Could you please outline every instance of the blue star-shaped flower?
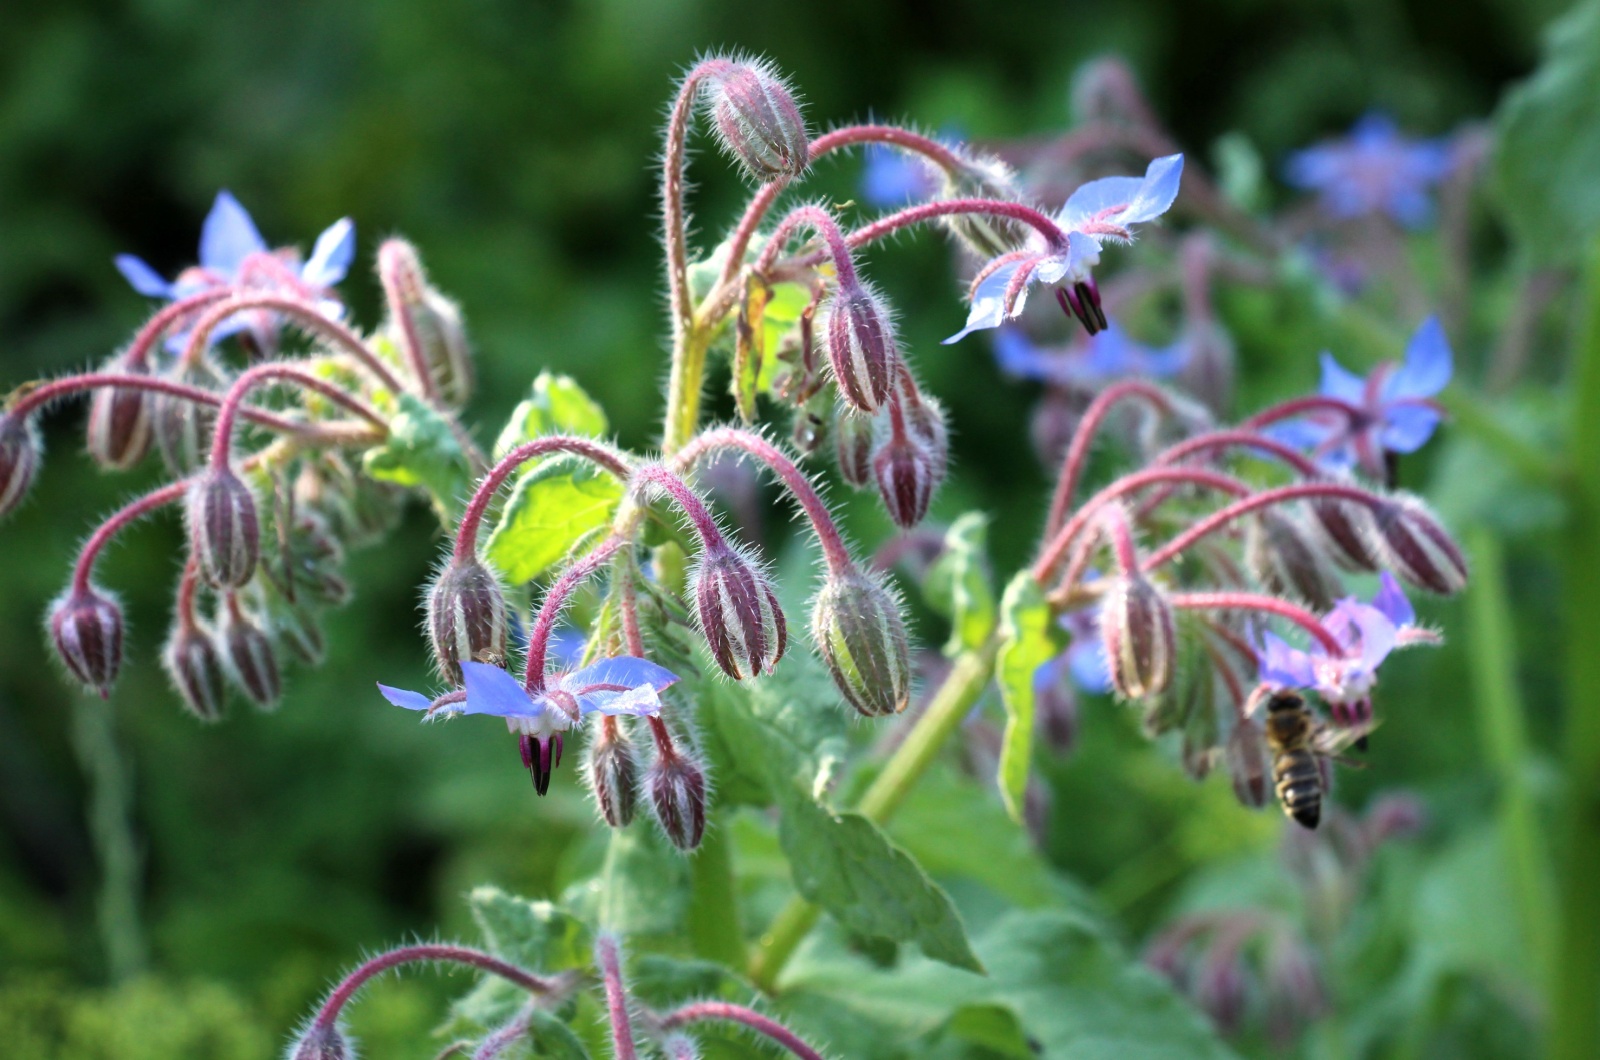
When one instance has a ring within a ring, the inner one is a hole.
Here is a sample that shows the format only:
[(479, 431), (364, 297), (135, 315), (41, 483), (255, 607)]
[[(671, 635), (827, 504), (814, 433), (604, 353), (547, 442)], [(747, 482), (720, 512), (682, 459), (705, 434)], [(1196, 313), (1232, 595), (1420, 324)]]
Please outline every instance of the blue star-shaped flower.
[(1132, 376), (1155, 378), (1171, 377), (1184, 369), (1190, 359), (1193, 346), (1182, 338), (1168, 347), (1147, 346), (1132, 339), (1119, 327), (1110, 324), (1107, 329), (1087, 339), (1086, 344), (1067, 351), (1037, 347), (1016, 327), (1003, 327), (995, 332), (995, 351), (1001, 370), (1009, 376), (1040, 381), (1055, 386), (1094, 386), (1111, 380)]
[(1327, 141), (1291, 155), (1285, 168), (1286, 179), (1293, 186), (1319, 193), (1322, 207), (1333, 217), (1342, 219), (1384, 213), (1406, 227), (1419, 228), (1429, 223), (1433, 214), (1432, 189), (1449, 174), (1453, 164), (1452, 146), (1445, 140), (1417, 140), (1402, 136), (1389, 116), (1371, 112), (1359, 120), (1346, 138)]
[(1177, 154), (1152, 160), (1143, 178), (1111, 177), (1091, 181), (1077, 189), (1054, 219), (1064, 238), (1052, 242), (1036, 232), (1032, 248), (1001, 255), (980, 271), (965, 328), (944, 341), (948, 345), (977, 330), (995, 327), (1021, 314), (1029, 288), (1037, 284), (1056, 285), (1058, 301), (1093, 334), (1107, 326), (1091, 273), (1106, 242), (1131, 243), (1134, 226), (1154, 220), (1170, 208), (1178, 192), (1184, 156)]

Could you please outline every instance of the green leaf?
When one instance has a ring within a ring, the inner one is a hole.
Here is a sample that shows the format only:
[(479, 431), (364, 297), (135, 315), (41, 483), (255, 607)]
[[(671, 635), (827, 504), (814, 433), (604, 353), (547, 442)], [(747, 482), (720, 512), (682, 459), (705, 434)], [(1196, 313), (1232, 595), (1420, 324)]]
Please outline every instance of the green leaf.
[(497, 955), (530, 969), (546, 973), (585, 966), (589, 963), (592, 946), (589, 930), (582, 922), (551, 902), (521, 898), (493, 886), (478, 886), (468, 896), (469, 907), (489, 949)]
[(1007, 716), (998, 771), (999, 788), (1007, 810), (1014, 821), (1022, 821), (1025, 789), (1032, 756), (1036, 689), (1034, 679), (1037, 668), (1063, 650), (1058, 626), (1031, 571), (1023, 569), (1008, 583), (1001, 605), (1001, 645), (997, 656), (996, 677)]
[(487, 544), (486, 557), (511, 583), (523, 583), (534, 580), (570, 555), (579, 544), (609, 525), (625, 489), (614, 477), (576, 458), (564, 457), (543, 461), (519, 480)]
[(528, 1043), (531, 1056), (543, 1060), (590, 1060), (590, 1053), (572, 1029), (553, 1014), (541, 1009), (534, 1009), (530, 1015)]
[(427, 491), (442, 518), (453, 524), (471, 484), (471, 472), (468, 462), (447, 421), (418, 397), (402, 393), (398, 398), (400, 412), (391, 420), (389, 437), (383, 446), (368, 451), (363, 458), (364, 470), (373, 479), (406, 487), (419, 487)]
[(1033, 1060), (1035, 1054), (1016, 1012), (1006, 1006), (995, 1004), (967, 1005), (957, 1010), (944, 1029), (947, 1033), (979, 1046), (990, 1052), (1020, 1060)]
[(629, 828), (609, 830), (600, 873), (568, 888), (562, 897), (562, 903), (580, 917), (625, 938), (676, 936), (684, 931), (689, 889), (689, 862), (647, 821), (641, 820)]
[(603, 409), (569, 376), (542, 371), (533, 382), (531, 396), (518, 404), (494, 445), (494, 455), (497, 460), (521, 444), (548, 433), (600, 437), (608, 432), (608, 421)]
[(1495, 115), (1496, 144), (1493, 168), (1495, 189), (1505, 216), (1524, 249), (1536, 262), (1558, 264), (1574, 261), (1600, 226), (1600, 184), (1594, 177), (1600, 170), (1600, 2), (1589, 0), (1552, 25), (1547, 33), (1544, 59), (1533, 75), (1507, 93)]
[(931, 606), (952, 621), (951, 634), (943, 650), (947, 656), (954, 657), (964, 650), (974, 650), (982, 646), (994, 628), (996, 617), (994, 592), (990, 577), (986, 551), (987, 515), (970, 511), (957, 519), (947, 531), (944, 542), (945, 551), (929, 570), (925, 582), (924, 591)]

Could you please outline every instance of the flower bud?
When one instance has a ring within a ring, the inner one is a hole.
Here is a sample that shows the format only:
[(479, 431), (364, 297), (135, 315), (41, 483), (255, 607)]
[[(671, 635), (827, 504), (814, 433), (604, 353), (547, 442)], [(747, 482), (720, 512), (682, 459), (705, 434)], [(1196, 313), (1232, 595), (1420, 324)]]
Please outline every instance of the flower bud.
[[(151, 440), (150, 403), (147, 391), (132, 388), (100, 387), (95, 390), (91, 399), (87, 429), (87, 448), (93, 459), (105, 470), (124, 470), (138, 463), (148, 452)], [(106, 367), (107, 371), (125, 374), (145, 374), (144, 369), (130, 365), (119, 357), (111, 360)]]
[(1242, 805), (1253, 808), (1259, 808), (1266, 804), (1270, 788), (1271, 759), (1261, 726), (1253, 720), (1246, 719), (1236, 722), (1225, 747), (1225, 762), (1236, 796)]
[(229, 467), (209, 467), (197, 476), (187, 495), (187, 518), (191, 546), (207, 582), (218, 588), (238, 588), (248, 583), (255, 571), (259, 555), (260, 531), (256, 504), (249, 488)]
[(427, 624), (436, 667), (444, 678), (457, 686), (462, 682), (461, 661), (485, 662), (502, 660), (506, 655), (507, 609), (503, 591), (495, 574), (477, 559), (452, 560), (429, 590), (427, 605)]
[(934, 493), (944, 478), (948, 456), (948, 444), (941, 411), (935, 403), (926, 398), (914, 398), (905, 408), (904, 433), (891, 432), (874, 455), (873, 468), (884, 503), (892, 519), (904, 529), (914, 526), (926, 516)]
[[(961, 149), (957, 153), (963, 164), (958, 170), (944, 172), (944, 182), (938, 197), (942, 199), (976, 198), (1006, 200), (1018, 200), (1020, 192), (1015, 175), (1005, 163), (996, 158), (975, 155)], [(1025, 245), (1029, 230), (1021, 222), (986, 214), (948, 214), (940, 220), (947, 230), (978, 258), (987, 260)]]
[(1252, 575), (1271, 593), (1304, 601), (1316, 610), (1323, 611), (1330, 609), (1342, 591), (1337, 574), (1323, 552), (1316, 537), (1300, 519), (1271, 509), (1260, 512), (1250, 523), (1245, 546), (1245, 562)]
[(230, 599), (221, 627), (221, 636), (229, 672), (234, 681), (259, 708), (271, 710), (275, 707), (281, 693), (281, 679), (275, 652), (269, 636), (240, 610), (237, 601)]
[(213, 722), (220, 719), (226, 699), (226, 692), (221, 658), (213, 638), (203, 629), (193, 623), (180, 620), (163, 653), (163, 663), (186, 708), (200, 721)]
[(123, 622), (120, 606), (107, 594), (93, 585), (80, 588), (72, 588), (54, 605), (49, 620), (49, 630), (55, 650), (72, 675), (85, 685), (105, 696), (116, 679), (122, 658)]
[(703, 769), (679, 751), (665, 755), (659, 754), (647, 773), (646, 782), (655, 816), (667, 838), (680, 849), (687, 851), (697, 848), (703, 836), (705, 824), (706, 781)]
[(840, 408), (835, 419), (836, 457), (841, 476), (851, 487), (863, 488), (871, 483), (873, 473), (872, 456), (874, 437), (874, 428), (872, 418), (852, 411), (847, 408)]
[(638, 764), (634, 744), (617, 725), (602, 725), (598, 734), (589, 742), (586, 772), (591, 790), (602, 817), (610, 827), (621, 828), (629, 824), (635, 815), (638, 781)]
[(1201, 963), (1194, 986), (1194, 999), (1197, 1005), (1210, 1016), (1220, 1031), (1227, 1036), (1239, 1031), (1245, 1013), (1247, 998), (1247, 984), (1245, 972), (1236, 947), (1225, 941), (1213, 942), (1211, 950)]
[(766, 576), (750, 560), (724, 543), (709, 546), (694, 576), (694, 590), (700, 627), (720, 668), (735, 680), (770, 672), (786, 649), (786, 622), (776, 596)]
[(31, 486), (41, 459), (41, 447), (37, 430), (31, 419), (17, 417), (0, 411), (0, 519), (17, 507)]
[(1444, 595), (1452, 595), (1464, 588), (1468, 575), (1465, 557), (1459, 547), (1421, 500), (1408, 494), (1398, 494), (1377, 512), (1375, 520), (1382, 545), (1385, 564), (1410, 585)]
[(1100, 631), (1114, 688), (1123, 698), (1140, 699), (1157, 695), (1166, 689), (1172, 679), (1176, 642), (1173, 612), (1163, 593), (1143, 575), (1135, 573), (1117, 578), (1112, 584), (1100, 608)]
[(293, 1047), (288, 1060), (353, 1060), (354, 1055), (342, 1033), (333, 1025), (313, 1024)]
[(391, 238), (378, 249), (378, 271), (387, 295), (392, 318), (390, 326), (395, 341), (413, 347), (413, 352), (426, 367), (447, 406), (458, 408), (465, 404), (473, 388), (473, 367), (460, 312), (456, 304), (429, 284), (415, 248), (404, 240)]
[[(209, 454), (217, 418), (217, 408), (170, 394), (156, 393), (149, 397), (155, 442), (165, 466), (176, 475), (187, 475), (203, 466)], [(219, 368), (206, 359), (174, 373), (174, 381), (216, 392), (226, 390), (227, 378)]]
[(709, 107), (713, 125), (724, 149), (741, 164), (751, 178), (760, 182), (799, 177), (809, 165), (809, 138), (805, 123), (791, 90), (767, 63), (733, 62), (708, 87)]
[(890, 316), (880, 297), (864, 283), (841, 284), (828, 306), (825, 327), (830, 364), (841, 395), (850, 406), (862, 412), (874, 412), (888, 400), (900, 357)]
[(1353, 571), (1377, 571), (1381, 565), (1380, 550), (1375, 523), (1370, 509), (1362, 504), (1336, 498), (1322, 498), (1310, 502), (1310, 512), (1330, 555), (1340, 566)]
[(875, 717), (897, 714), (908, 706), (911, 686), (909, 648), (898, 602), (879, 580), (853, 569), (842, 575), (830, 575), (817, 594), (812, 612), (812, 637), (840, 693), (862, 716)]

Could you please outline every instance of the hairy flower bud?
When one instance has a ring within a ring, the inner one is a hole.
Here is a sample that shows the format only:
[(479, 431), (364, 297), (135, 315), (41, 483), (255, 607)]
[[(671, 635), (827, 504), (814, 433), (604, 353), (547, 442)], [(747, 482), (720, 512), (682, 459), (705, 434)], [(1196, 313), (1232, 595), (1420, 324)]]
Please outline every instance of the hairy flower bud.
[(187, 495), (187, 518), (191, 547), (209, 584), (221, 588), (238, 588), (248, 583), (255, 572), (260, 550), (260, 525), (255, 500), (248, 487), (229, 467), (209, 467), (197, 476)]
[(1157, 695), (1166, 689), (1172, 679), (1176, 649), (1175, 625), (1172, 609), (1161, 590), (1140, 574), (1134, 573), (1113, 580), (1100, 609), (1100, 632), (1113, 685), (1118, 694), (1129, 699), (1139, 699)]
[[(105, 470), (124, 470), (138, 463), (148, 452), (151, 440), (150, 403), (147, 391), (132, 388), (100, 387), (95, 390), (91, 399), (87, 428), (87, 448), (93, 459)], [(106, 366), (107, 371), (128, 374), (145, 374), (144, 369), (132, 366), (119, 356), (112, 359)]]
[(903, 528), (915, 526), (926, 516), (933, 495), (944, 478), (948, 457), (948, 444), (942, 413), (936, 404), (928, 399), (919, 397), (907, 404), (904, 413), (906, 431), (898, 436), (891, 430), (873, 457), (873, 467), (881, 496), (892, 519)]
[(1304, 601), (1319, 611), (1329, 610), (1342, 592), (1337, 573), (1325, 556), (1318, 539), (1299, 518), (1271, 509), (1260, 512), (1250, 523), (1245, 546), (1245, 562), (1252, 575), (1270, 592)]
[(1381, 565), (1381, 556), (1376, 527), (1371, 511), (1366, 505), (1336, 498), (1320, 498), (1309, 502), (1310, 512), (1332, 558), (1340, 565), (1352, 571), (1377, 571)]
[(281, 679), (275, 651), (267, 634), (246, 616), (233, 601), (224, 609), (220, 635), (223, 643), (229, 674), (252, 702), (262, 709), (275, 708), (281, 692)]
[(817, 594), (812, 612), (812, 637), (840, 693), (862, 716), (877, 717), (899, 713), (908, 706), (911, 684), (908, 642), (897, 599), (879, 580), (853, 569), (842, 576), (830, 575)]
[(721, 670), (736, 680), (770, 673), (786, 649), (786, 622), (773, 589), (764, 573), (753, 562), (724, 543), (709, 546), (694, 576), (694, 590), (700, 627)]
[(215, 642), (208, 632), (191, 622), (179, 621), (163, 653), (163, 663), (186, 708), (202, 722), (214, 722), (220, 718), (225, 704), (226, 692), (222, 661)]
[(429, 284), (415, 248), (405, 240), (389, 239), (378, 250), (378, 271), (388, 299), (391, 314), (390, 329), (396, 342), (407, 345), (425, 366), (446, 404), (454, 408), (464, 405), (473, 390), (473, 366), (460, 311), (456, 304)]
[[(940, 199), (978, 198), (1016, 201), (1021, 196), (1018, 182), (1010, 167), (998, 159), (961, 150), (957, 152), (963, 164), (956, 172), (944, 171), (944, 183), (938, 195)], [(1019, 221), (987, 214), (966, 213), (948, 215), (940, 219), (945, 228), (979, 259), (989, 259), (1025, 245), (1029, 230)]]
[(504, 594), (497, 577), (488, 567), (475, 559), (452, 560), (429, 589), (427, 601), (427, 625), (435, 663), (441, 675), (453, 684), (462, 683), (461, 661), (497, 662), (506, 656), (507, 610)]
[(666, 755), (659, 754), (647, 773), (646, 784), (655, 816), (667, 838), (677, 847), (686, 851), (697, 848), (704, 834), (706, 799), (706, 778), (702, 768), (678, 750)]
[(1457, 544), (1421, 500), (1408, 494), (1398, 494), (1377, 512), (1375, 520), (1382, 545), (1385, 564), (1409, 584), (1443, 595), (1452, 595), (1464, 588), (1468, 575), (1465, 557)]
[(851, 486), (859, 489), (871, 484), (873, 475), (872, 458), (874, 438), (874, 428), (872, 418), (842, 407), (835, 417), (836, 457), (841, 476)]
[(738, 61), (713, 78), (707, 92), (712, 123), (723, 148), (741, 164), (751, 178), (761, 182), (798, 177), (809, 166), (809, 137), (804, 120), (792, 91), (767, 63)]
[(841, 395), (850, 406), (862, 412), (874, 412), (888, 400), (900, 357), (889, 312), (879, 296), (864, 283), (841, 284), (828, 306), (825, 327), (830, 364)]
[(1242, 805), (1253, 808), (1259, 808), (1266, 804), (1270, 789), (1271, 758), (1261, 726), (1253, 720), (1246, 719), (1236, 722), (1225, 747), (1224, 759), (1236, 796)]
[(31, 486), (41, 460), (41, 447), (37, 430), (31, 420), (0, 412), (0, 519), (17, 507)]
[(288, 1060), (353, 1060), (354, 1054), (342, 1033), (333, 1025), (313, 1024), (294, 1046)]
[(73, 676), (90, 688), (106, 696), (117, 676), (122, 658), (123, 620), (120, 607), (106, 592), (94, 586), (71, 589), (59, 599), (52, 610), (47, 624), (55, 650)]
[[(155, 443), (165, 465), (175, 475), (186, 475), (201, 467), (208, 458), (217, 418), (217, 408), (191, 401), (173, 394), (154, 393), (149, 398)], [(227, 384), (226, 374), (206, 358), (174, 373), (174, 381), (216, 392), (225, 391)]]
[(618, 726), (603, 726), (588, 745), (588, 760), (585, 771), (598, 808), (602, 817), (610, 827), (621, 828), (629, 824), (635, 815), (638, 783), (638, 764), (634, 744)]

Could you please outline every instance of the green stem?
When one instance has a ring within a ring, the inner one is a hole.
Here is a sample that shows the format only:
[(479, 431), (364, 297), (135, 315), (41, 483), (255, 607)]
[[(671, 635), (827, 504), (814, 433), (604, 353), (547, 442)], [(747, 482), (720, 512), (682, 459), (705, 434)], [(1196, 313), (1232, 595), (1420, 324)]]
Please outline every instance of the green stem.
[(80, 695), (73, 697), (74, 746), (89, 785), (89, 826), (102, 877), (97, 902), (97, 918), (110, 976), (115, 981), (125, 980), (144, 970), (148, 957), (139, 914), (141, 858), (130, 820), (132, 778), (117, 745), (112, 712), (106, 700)]
[(705, 328), (694, 326), (683, 332), (674, 350), (671, 366), (662, 452), (669, 455), (686, 444), (694, 435), (698, 427), (709, 334)]
[(1600, 900), (1594, 882), (1600, 878), (1600, 733), (1600, 576), (1600, 435), (1600, 281), (1600, 253), (1595, 253), (1588, 264), (1588, 323), (1576, 349), (1572, 375), (1570, 452), (1567, 459), (1569, 512), (1563, 544), (1567, 686), (1564, 746), (1566, 761), (1564, 844), (1559, 887), (1560, 931), (1552, 987), (1550, 1056), (1558, 1060), (1587, 1060), (1600, 1055)]
[(744, 967), (747, 959), (739, 911), (739, 901), (732, 858), (731, 818), (727, 812), (714, 812), (691, 862), (692, 891), (687, 915), (690, 940), (696, 956), (735, 968)]
[[(983, 646), (960, 655), (920, 718), (859, 801), (856, 811), (881, 826), (893, 816), (967, 714), (992, 677), (999, 642), (992, 636)], [(781, 910), (764, 936), (750, 966), (750, 977), (764, 992), (773, 993), (783, 968), (814, 925), (821, 911), (797, 895)]]

